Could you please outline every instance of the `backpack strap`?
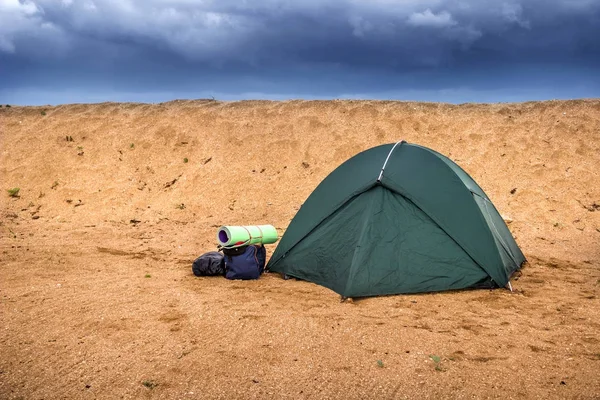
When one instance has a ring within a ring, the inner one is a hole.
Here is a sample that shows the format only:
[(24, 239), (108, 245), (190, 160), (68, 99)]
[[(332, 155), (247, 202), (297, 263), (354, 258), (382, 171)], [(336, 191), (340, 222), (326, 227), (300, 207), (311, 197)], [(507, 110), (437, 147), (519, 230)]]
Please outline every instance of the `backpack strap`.
[(246, 226), (242, 226), (247, 232), (249, 237), (250, 238), (241, 245), (244, 245), (251, 244), (253, 239), (256, 238), (260, 238), (262, 244), (262, 238), (263, 240), (264, 235), (260, 226), (256, 226), (260, 233), (260, 236), (253, 237), (251, 232), (250, 231)]

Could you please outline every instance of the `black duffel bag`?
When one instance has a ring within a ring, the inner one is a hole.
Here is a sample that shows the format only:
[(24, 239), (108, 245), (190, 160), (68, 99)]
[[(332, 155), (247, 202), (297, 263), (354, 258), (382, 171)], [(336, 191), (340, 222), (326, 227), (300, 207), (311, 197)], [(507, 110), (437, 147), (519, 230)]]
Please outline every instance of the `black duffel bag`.
[(199, 257), (194, 261), (192, 266), (192, 270), (195, 276), (225, 276), (225, 266), (224, 257), (221, 253), (216, 251), (212, 251), (204, 254)]

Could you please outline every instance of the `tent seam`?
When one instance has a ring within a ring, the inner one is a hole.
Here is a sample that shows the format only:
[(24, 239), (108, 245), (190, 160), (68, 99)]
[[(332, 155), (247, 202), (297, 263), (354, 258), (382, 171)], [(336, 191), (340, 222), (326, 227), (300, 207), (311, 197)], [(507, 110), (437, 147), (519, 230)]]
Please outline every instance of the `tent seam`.
[[(495, 234), (494, 237), (499, 241), (503, 248), (507, 253), (510, 257), (514, 264), (519, 268), (520, 266), (509, 247), (506, 244), (502, 238), (502, 235), (498, 231), (492, 219), (488, 225), (492, 224), (491, 225)], [(488, 209), (487, 202), (491, 202), (491, 201), (471, 191), (473, 195), (483, 199), (484, 203), (485, 211), (489, 213)]]
[[(473, 193), (464, 183), (460, 177), (445, 161), (439, 157), (444, 156), (430, 149), (417, 145), (412, 145), (415, 147), (430, 153), (439, 159), (449, 170), (463, 185), (466, 190), (471, 194)], [(487, 272), (495, 283), (495, 280), (485, 267), (475, 260), (467, 250), (451, 235), (442, 228), (468, 255), (482, 268)], [(488, 227), (490, 235), (494, 242), (495, 242), (495, 238), (484, 217), (481, 210), (477, 204), (474, 198), (472, 200), (479, 211), (479, 215), (481, 218), (484, 225)], [(437, 220), (427, 213), (426, 214), (433, 220), (441, 227), (441, 226)], [(450, 160), (455, 164), (461, 169), (462, 169), (459, 165)], [(503, 265), (501, 259), (499, 259), (500, 263)], [(497, 248), (496, 244), (494, 243), (492, 244)], [(499, 286), (501, 283), (496, 282)], [(508, 280), (508, 277), (505, 278)]]
[(440, 229), (458, 246), (462, 249), (465, 253), (473, 262), (477, 266), (488, 275), (492, 282), (495, 282), (493, 278), (485, 268), (476, 260), (472, 256), (456, 239), (443, 228), (437, 220), (419, 206), (411, 197), (404, 194), (385, 185), (383, 185), (386, 189), (391, 191), (403, 197), (409, 201), (419, 210), (426, 216), (431, 219), (434, 224)]
[(347, 198), (334, 208), (332, 212), (323, 218), (310, 230), (295, 243), (281, 256), (277, 260), (273, 261), (273, 265), (275, 265), (285, 258), (287, 254), (288, 254), (299, 244), (308, 236), (315, 230), (326, 220), (337, 212), (341, 208), (357, 197), (376, 186), (376, 183), (372, 183), (362, 189), (357, 193)]
[[(367, 216), (362, 226), (360, 236), (357, 243), (352, 259), (350, 266), (350, 270), (348, 274), (348, 280), (344, 289), (343, 296), (347, 296), (351, 285), (352, 275), (355, 270), (356, 272), (355, 260), (356, 262), (357, 253), (361, 247), (369, 221), (369, 216), (373, 207), (374, 199), (371, 199), (369, 206), (364, 210), (363, 215)], [(373, 190), (374, 186), (369, 189), (369, 190)], [(367, 193), (366, 192), (360, 193), (362, 194)]]

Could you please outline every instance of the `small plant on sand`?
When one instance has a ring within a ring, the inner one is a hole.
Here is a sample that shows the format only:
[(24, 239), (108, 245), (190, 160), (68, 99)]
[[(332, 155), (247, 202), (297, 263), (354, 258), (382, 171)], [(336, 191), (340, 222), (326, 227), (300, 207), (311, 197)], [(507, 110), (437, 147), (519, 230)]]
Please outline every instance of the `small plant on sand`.
[(16, 187), (7, 190), (9, 194), (10, 197), (15, 197), (13, 198), (19, 197), (19, 194), (20, 188)]
[(377, 365), (379, 368), (383, 368), (384, 366), (384, 364), (382, 360), (377, 360)]
[(152, 381), (148, 380), (142, 382), (142, 385), (148, 388), (149, 389), (154, 389), (158, 384)]
[(443, 371), (443, 370), (440, 364), (441, 363), (441, 359), (439, 356), (435, 355), (430, 355), (429, 357), (434, 361), (435, 365), (435, 370), (438, 371)]
[(131, 143), (130, 145), (130, 149), (134, 149), (135, 147), (134, 143)]
[(184, 158), (183, 161), (184, 163), (188, 163), (189, 159), (188, 161), (188, 158)]
[(44, 109), (42, 112), (41, 110), (41, 115), (44, 116), (46, 115), (46, 111)]
[(11, 105), (7, 104), (6, 105), (5, 107), (7, 108), (11, 108)]
[(182, 210), (186, 208), (185, 204), (183, 203), (179, 204), (175, 207), (178, 209)]
[(147, 274), (146, 273), (145, 278), (151, 278), (151, 274)]

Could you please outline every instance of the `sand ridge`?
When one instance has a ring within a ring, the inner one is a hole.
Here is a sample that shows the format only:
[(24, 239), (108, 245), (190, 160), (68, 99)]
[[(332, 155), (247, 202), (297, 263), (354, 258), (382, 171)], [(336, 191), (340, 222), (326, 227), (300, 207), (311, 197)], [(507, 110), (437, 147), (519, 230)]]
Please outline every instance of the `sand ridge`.
[[(0, 108), (0, 179), (2, 183), (0, 241), (0, 398), (140, 398), (461, 398), (599, 398), (600, 386), (597, 371), (600, 361), (599, 313), (600, 263), (600, 99), (509, 104), (446, 104), (382, 101), (263, 101), (225, 102), (202, 100), (148, 104), (114, 103)], [(233, 282), (217, 278), (194, 278), (190, 271), (193, 258), (216, 247), (215, 230), (222, 224), (273, 224), (282, 234), (304, 200), (328, 173), (360, 150), (401, 140), (427, 146), (453, 159), (477, 181), (504, 216), (529, 262), (513, 285), (516, 291), (469, 291), (363, 299), (344, 304), (328, 289), (270, 274), (254, 282)], [(20, 187), (19, 197), (10, 197), (5, 189)]]

